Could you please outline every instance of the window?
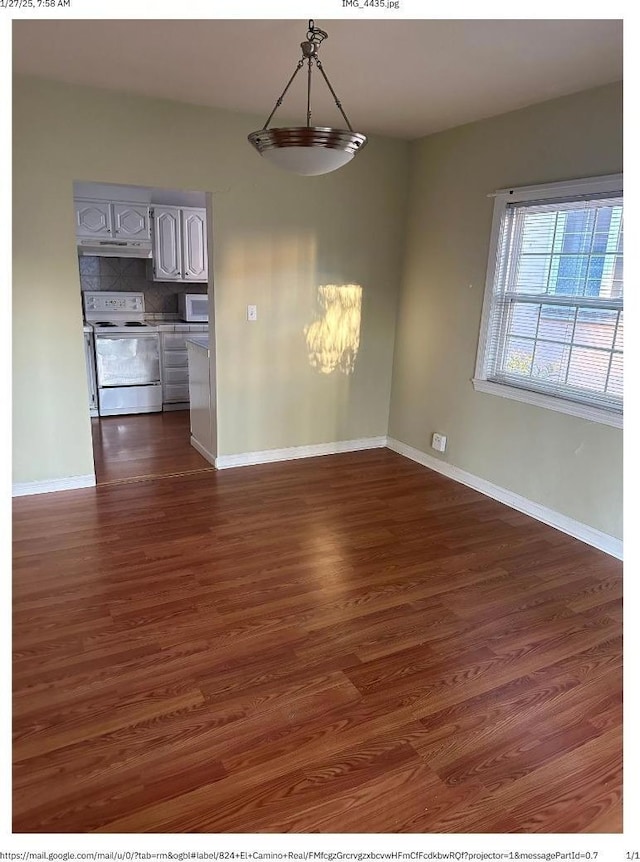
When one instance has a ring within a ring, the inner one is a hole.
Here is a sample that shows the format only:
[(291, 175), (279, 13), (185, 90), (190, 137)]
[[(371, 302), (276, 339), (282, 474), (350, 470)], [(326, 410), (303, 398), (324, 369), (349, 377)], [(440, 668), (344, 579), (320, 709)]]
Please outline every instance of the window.
[(494, 218), (476, 374), (473, 382), (477, 390), (512, 398), (621, 427), (623, 404), (623, 204), (621, 175), (496, 192)]

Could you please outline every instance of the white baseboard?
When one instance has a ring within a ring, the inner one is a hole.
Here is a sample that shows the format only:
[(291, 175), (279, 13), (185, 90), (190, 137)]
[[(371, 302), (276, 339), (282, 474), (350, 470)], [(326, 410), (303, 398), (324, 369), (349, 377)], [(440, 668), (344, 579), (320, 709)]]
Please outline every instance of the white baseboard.
[(12, 497), (31, 495), (83, 488), (92, 487), (96, 485), (96, 479), (95, 474), (88, 474), (86, 475), (68, 477), (63, 479), (28, 482), (24, 483), (14, 483), (12, 486)]
[(474, 475), (392, 438), (388, 438), (387, 443), (388, 448), (406, 457), (506, 505), (532, 517), (619, 559), (623, 560), (623, 541), (566, 516)]
[(217, 457), (214, 465), (219, 469), (223, 469), (319, 456), (379, 448), (384, 448), (387, 444), (387, 437), (374, 437), (328, 443), (266, 450)]
[[(557, 529), (618, 559), (623, 559), (623, 542), (619, 539), (566, 516), (472, 474), (390, 437), (375, 437), (321, 444), (267, 450), (215, 457), (192, 437), (191, 444), (207, 461), (219, 469), (238, 467), (386, 447), (420, 464)], [(92, 487), (97, 484), (94, 473), (61, 479), (19, 483), (13, 483), (11, 496), (15, 497)]]
[(191, 435), (190, 441), (191, 445), (210, 463), (215, 466), (217, 465), (215, 456), (211, 453), (203, 446)]

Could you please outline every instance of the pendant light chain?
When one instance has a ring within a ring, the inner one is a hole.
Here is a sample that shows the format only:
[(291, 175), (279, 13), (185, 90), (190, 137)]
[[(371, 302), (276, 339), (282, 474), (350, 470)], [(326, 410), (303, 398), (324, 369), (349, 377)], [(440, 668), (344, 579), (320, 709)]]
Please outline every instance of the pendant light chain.
[(322, 75), (334, 99), (336, 105), (343, 117), (349, 130), (354, 131), (342, 107), (342, 105), (337, 96), (325, 72), (321, 62), (316, 56), (316, 64)]
[(326, 32), (315, 26), (313, 19), (310, 19), (306, 42), (301, 43), (303, 55), (292, 75), (280, 96), (277, 100), (273, 109), (262, 128), (266, 130), (278, 109), (281, 105), (287, 92), (296, 76), (304, 64), (306, 59), (308, 63), (307, 88), (307, 115), (306, 126), (311, 127), (311, 92), (312, 60), (314, 60), (323, 77), (336, 105), (347, 125), (349, 131), (354, 131), (348, 118), (328, 78), (321, 61), (317, 55), (317, 51), (321, 44), (329, 36)]
[(281, 105), (286, 94), (290, 86), (298, 73), (304, 64), (304, 58), (299, 61), (295, 70), (285, 87), (281, 95), (277, 100), (273, 109), (266, 121), (262, 130), (266, 130), (270, 122), (277, 110)]
[(308, 69), (307, 92), (307, 127), (310, 127), (311, 123), (311, 83), (312, 71), (311, 56), (308, 59)]

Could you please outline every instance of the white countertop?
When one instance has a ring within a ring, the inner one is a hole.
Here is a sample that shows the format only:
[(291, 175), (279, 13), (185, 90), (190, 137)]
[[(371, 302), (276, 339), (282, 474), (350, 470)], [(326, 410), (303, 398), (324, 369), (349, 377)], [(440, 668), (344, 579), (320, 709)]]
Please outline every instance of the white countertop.
[(193, 334), (186, 338), (187, 344), (191, 344), (208, 351), (209, 349), (209, 335), (201, 335)]
[(157, 327), (159, 331), (178, 332), (206, 333), (210, 330), (208, 324), (202, 324), (186, 323), (178, 321), (174, 322), (150, 321), (147, 322), (152, 323)]

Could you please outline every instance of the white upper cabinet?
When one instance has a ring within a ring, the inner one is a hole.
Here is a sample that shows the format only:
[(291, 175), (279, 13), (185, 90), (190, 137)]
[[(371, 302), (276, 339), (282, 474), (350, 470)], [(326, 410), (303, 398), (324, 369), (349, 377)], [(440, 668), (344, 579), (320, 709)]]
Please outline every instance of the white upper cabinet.
[(99, 200), (75, 199), (76, 235), (80, 238), (112, 238), (113, 225), (111, 204), (107, 201)]
[(157, 281), (182, 281), (182, 254), (180, 209), (176, 207), (153, 206), (153, 278)]
[(174, 207), (153, 205), (153, 278), (157, 281), (204, 282), (208, 279), (207, 245), (206, 236), (206, 212), (205, 208)]
[(150, 229), (149, 206), (145, 204), (127, 203), (113, 203), (113, 223), (115, 236), (121, 239), (150, 240)]
[(149, 206), (146, 204), (87, 199), (77, 198), (75, 202), (76, 226), (76, 236), (81, 239), (93, 238), (98, 239), (119, 239), (150, 240)]
[(206, 210), (185, 209), (181, 211), (183, 247), (183, 277), (185, 281), (206, 281), (208, 273), (206, 235)]

